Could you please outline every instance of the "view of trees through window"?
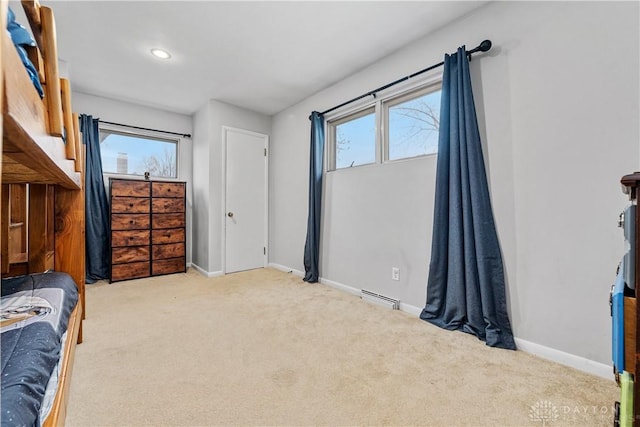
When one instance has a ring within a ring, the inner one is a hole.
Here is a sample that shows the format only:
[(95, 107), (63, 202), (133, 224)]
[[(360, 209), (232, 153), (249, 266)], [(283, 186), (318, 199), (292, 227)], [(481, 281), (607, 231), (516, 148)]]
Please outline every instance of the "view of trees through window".
[(436, 153), (438, 148), (438, 138), (440, 111), (440, 98), (441, 92), (437, 91), (389, 107), (388, 112), (388, 159), (392, 160)]
[[(378, 149), (383, 154), (382, 161), (409, 158), (437, 153), (440, 122), (440, 113), (441, 91), (438, 86), (431, 86), (402, 95), (378, 101), (375, 106), (329, 122), (329, 128), (332, 136), (333, 164), (329, 169), (339, 169), (368, 164), (376, 163)], [(376, 129), (377, 123), (382, 123), (382, 133)], [(376, 114), (384, 116), (378, 120)]]
[(100, 130), (100, 139), (103, 173), (134, 175), (143, 175), (147, 172), (154, 177), (177, 178), (177, 145), (175, 141), (159, 139), (135, 135), (126, 135), (105, 130)]

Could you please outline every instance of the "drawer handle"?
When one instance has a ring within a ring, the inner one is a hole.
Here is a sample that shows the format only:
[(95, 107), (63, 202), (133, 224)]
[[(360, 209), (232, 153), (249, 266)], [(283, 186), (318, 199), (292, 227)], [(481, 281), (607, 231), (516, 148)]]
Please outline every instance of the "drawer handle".
[(134, 220), (130, 220), (129, 223), (132, 224), (134, 223)]
[(129, 207), (133, 207), (133, 203), (131, 203), (130, 202)]

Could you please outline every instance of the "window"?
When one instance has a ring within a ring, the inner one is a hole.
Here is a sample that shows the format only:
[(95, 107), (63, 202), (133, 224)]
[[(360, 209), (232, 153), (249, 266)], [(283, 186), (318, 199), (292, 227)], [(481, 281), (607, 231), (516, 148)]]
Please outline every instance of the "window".
[(333, 129), (333, 139), (335, 142), (335, 168), (338, 169), (374, 163), (376, 161), (375, 114), (374, 108), (368, 109), (335, 122)]
[(388, 102), (385, 109), (387, 136), (387, 160), (393, 160), (437, 153), (439, 124), (440, 100), (441, 92), (439, 88), (435, 91), (422, 91), (397, 98)]
[(147, 171), (151, 177), (177, 178), (177, 141), (144, 135), (125, 133), (110, 129), (100, 128), (100, 139), (103, 173), (108, 174), (137, 175), (143, 176)]
[(440, 112), (441, 82), (401, 93), (379, 98), (358, 111), (327, 120), (327, 126), (329, 146), (329, 170), (334, 170), (428, 155), (437, 153)]

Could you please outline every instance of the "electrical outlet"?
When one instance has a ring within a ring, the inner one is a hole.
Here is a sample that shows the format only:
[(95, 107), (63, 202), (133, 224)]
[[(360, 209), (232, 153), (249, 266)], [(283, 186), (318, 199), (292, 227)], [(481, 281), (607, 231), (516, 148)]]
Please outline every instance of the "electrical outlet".
[(392, 280), (400, 281), (400, 272), (399, 268), (395, 267), (392, 267)]

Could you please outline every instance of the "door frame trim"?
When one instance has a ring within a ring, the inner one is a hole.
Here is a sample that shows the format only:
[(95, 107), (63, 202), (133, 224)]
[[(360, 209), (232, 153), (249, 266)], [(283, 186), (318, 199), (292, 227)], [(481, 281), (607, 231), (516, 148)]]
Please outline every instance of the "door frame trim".
[(229, 126), (222, 125), (222, 147), (221, 172), (222, 176), (221, 195), (221, 266), (222, 274), (227, 274), (226, 269), (226, 217), (227, 209), (226, 204), (227, 166), (227, 134), (230, 132), (242, 133), (248, 135), (258, 137), (264, 140), (266, 155), (264, 159), (265, 163), (264, 190), (265, 199), (264, 228), (263, 244), (266, 249), (263, 259), (263, 268), (268, 265), (269, 253), (269, 247), (268, 243), (269, 235), (269, 158), (270, 152), (269, 139), (269, 135)]

